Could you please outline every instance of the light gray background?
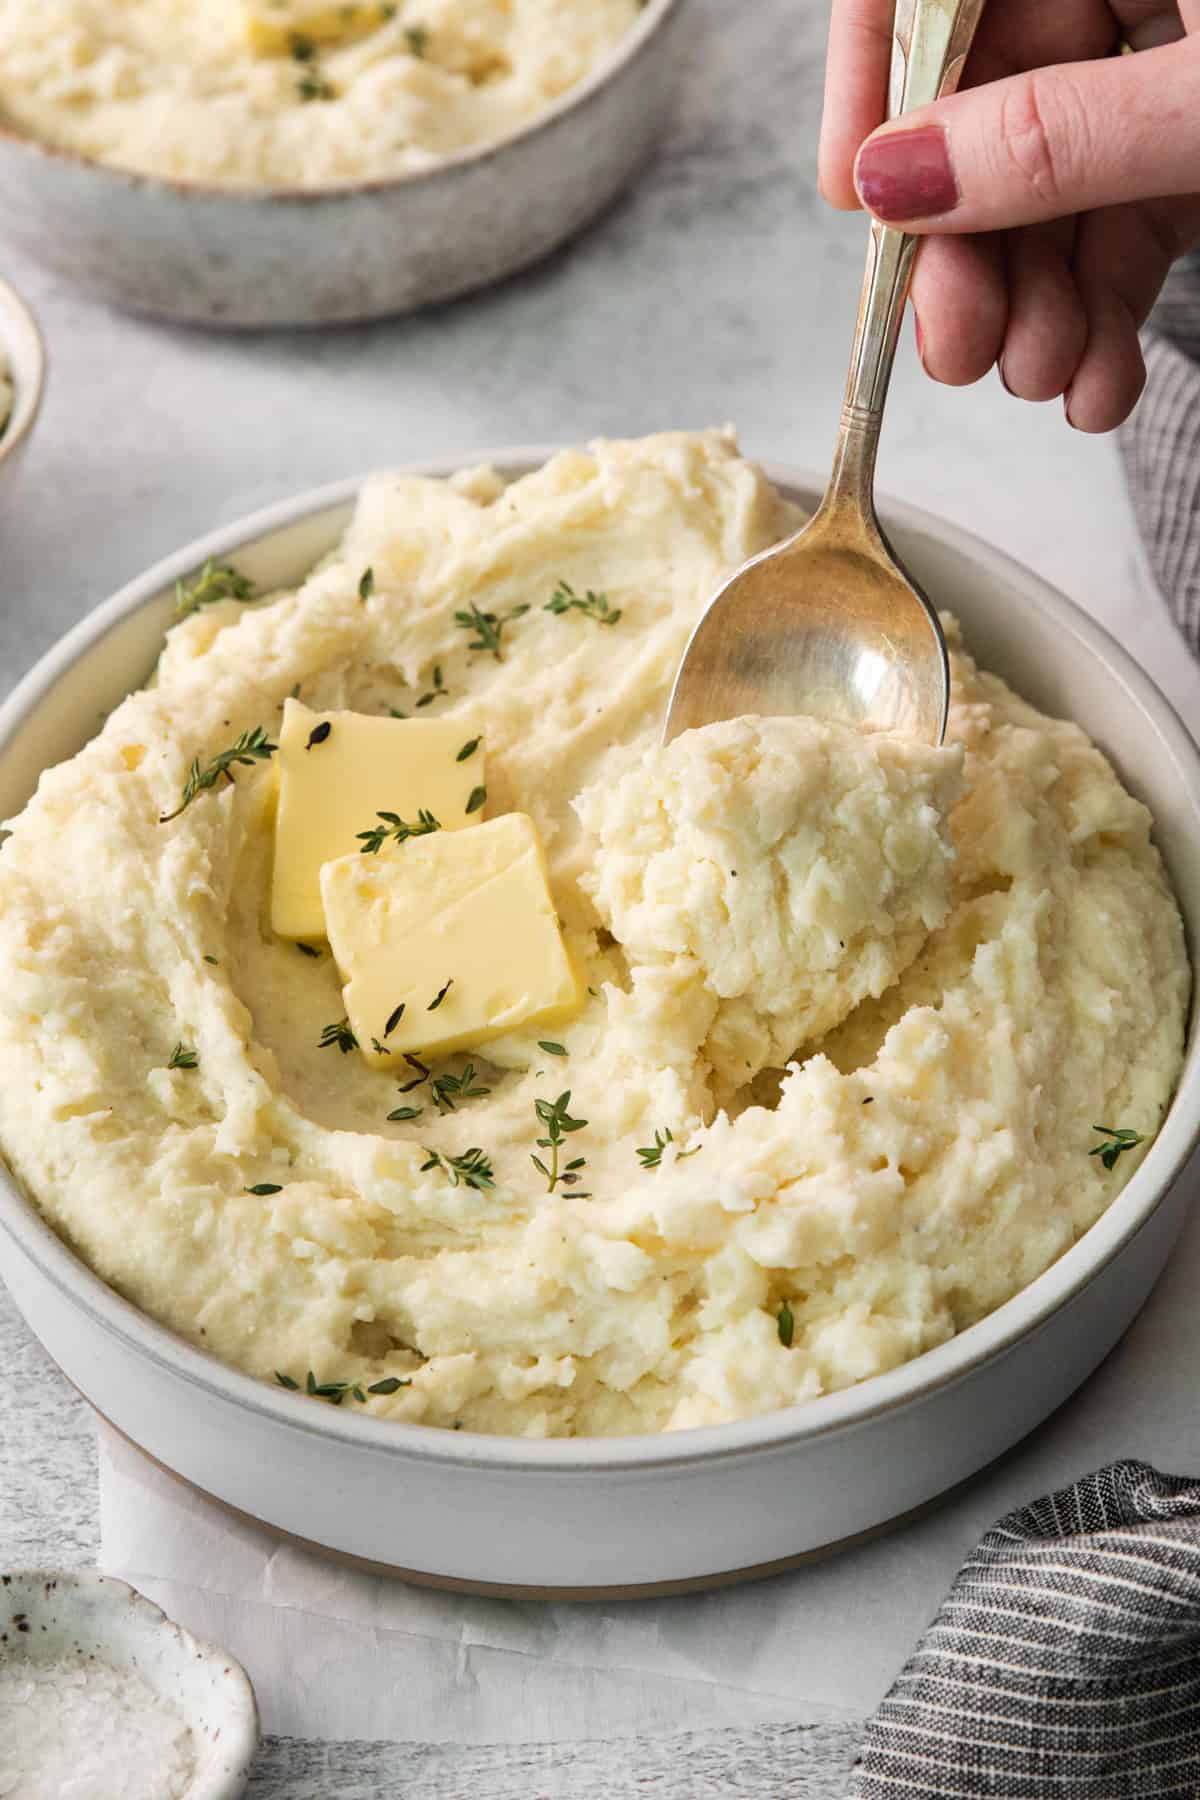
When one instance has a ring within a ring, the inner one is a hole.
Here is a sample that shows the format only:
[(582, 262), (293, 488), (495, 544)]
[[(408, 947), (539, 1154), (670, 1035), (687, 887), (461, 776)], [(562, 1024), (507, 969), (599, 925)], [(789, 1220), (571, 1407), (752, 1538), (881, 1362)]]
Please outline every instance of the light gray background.
[[(52, 370), (46, 408), (18, 479), (0, 483), (0, 694), (83, 612), (148, 564), (208, 528), (312, 484), (381, 465), (519, 443), (735, 421), (751, 454), (820, 467), (831, 448), (864, 248), (862, 221), (834, 216), (815, 196), (814, 167), (826, 9), (820, 0), (763, 0), (732, 10), (726, 0), (690, 0), (692, 31), (677, 117), (639, 188), (580, 242), (535, 271), (486, 295), (406, 321), (325, 335), (206, 336), (115, 316), (13, 258), (0, 267), (34, 305), (46, 334)], [(1142, 569), (1113, 442), (1071, 433), (1056, 406), (1038, 409), (1010, 401), (994, 378), (967, 393), (942, 390), (925, 381), (905, 340), (881, 462), (882, 487), (963, 522), (1032, 564), (1113, 628), (1190, 720), (1200, 717), (1200, 679)], [(998, 1508), (1118, 1453), (1146, 1454), (1170, 1469), (1200, 1468), (1200, 1434), (1188, 1375), (1200, 1346), (1192, 1299), (1200, 1273), (1200, 1231), (1193, 1229), (1142, 1321), (1080, 1398), (975, 1497), (893, 1543), (828, 1567), (819, 1585), (862, 1622), (862, 1653), (870, 1659), (879, 1586), (904, 1567), (915, 1633), (972, 1535)], [(268, 1745), (252, 1790), (256, 1796), (494, 1795), (775, 1794), (751, 1768), (698, 1741), (628, 1757), (627, 1788), (577, 1747), (488, 1763), (446, 1747), (397, 1759), (386, 1746)], [(0, 1563), (88, 1566), (97, 1550), (95, 1451), (88, 1417), (0, 1294)], [(776, 1733), (762, 1751), (773, 1768), (792, 1755), (796, 1794), (840, 1794), (855, 1735), (852, 1724)]]

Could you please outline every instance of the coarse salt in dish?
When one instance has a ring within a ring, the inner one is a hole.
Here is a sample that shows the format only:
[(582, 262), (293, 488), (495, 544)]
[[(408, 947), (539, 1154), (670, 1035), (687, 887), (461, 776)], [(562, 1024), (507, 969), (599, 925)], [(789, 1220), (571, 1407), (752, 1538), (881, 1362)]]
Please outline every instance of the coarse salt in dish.
[(184, 1800), (196, 1770), (193, 1734), (176, 1705), (158, 1695), (136, 1671), (115, 1668), (95, 1657), (80, 1655), (50, 1659), (16, 1655), (0, 1661), (0, 1795), (5, 1800), (116, 1800)]

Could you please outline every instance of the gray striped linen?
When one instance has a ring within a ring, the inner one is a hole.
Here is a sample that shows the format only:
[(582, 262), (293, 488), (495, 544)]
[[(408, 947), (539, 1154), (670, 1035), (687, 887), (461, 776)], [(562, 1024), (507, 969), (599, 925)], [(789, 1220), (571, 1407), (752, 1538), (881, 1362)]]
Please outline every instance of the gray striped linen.
[(1145, 394), (1122, 434), (1121, 444), (1136, 517), (1155, 577), (1191, 649), (1200, 652), (1200, 253), (1184, 260), (1173, 269), (1143, 340), (1148, 371)]
[(1124, 1460), (1009, 1514), (987, 1533), (966, 1561), (937, 1616), (867, 1729), (848, 1793), (850, 1800), (1191, 1800), (1200, 1794), (1200, 1482), (1161, 1474), (1144, 1463)]

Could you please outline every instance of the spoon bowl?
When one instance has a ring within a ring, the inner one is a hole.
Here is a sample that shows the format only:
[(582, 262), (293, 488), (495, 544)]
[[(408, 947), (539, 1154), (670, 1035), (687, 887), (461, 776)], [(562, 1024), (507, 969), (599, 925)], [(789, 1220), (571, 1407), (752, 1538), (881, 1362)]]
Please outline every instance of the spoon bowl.
[(937, 744), (943, 739), (949, 701), (949, 664), (942, 631), (930, 602), (897, 561), (881, 530), (860, 530), (860, 520), (825, 506), (801, 532), (741, 567), (715, 595), (691, 637), (669, 706), (664, 741), (717, 719), (805, 713), (862, 729), (904, 732)]
[[(827, 492), (814, 518), (801, 532), (744, 565), (714, 596), (692, 635), (675, 682), (664, 729), (664, 743), (689, 729), (737, 716), (814, 715), (864, 729), (903, 732), (936, 744), (943, 739), (949, 704), (949, 668), (946, 647), (935, 609), (896, 557), (877, 519), (873, 494), (879, 432), (916, 250), (916, 239), (874, 220), (836, 455)], [(958, 86), (984, 0), (896, 0), (888, 116), (932, 102)]]

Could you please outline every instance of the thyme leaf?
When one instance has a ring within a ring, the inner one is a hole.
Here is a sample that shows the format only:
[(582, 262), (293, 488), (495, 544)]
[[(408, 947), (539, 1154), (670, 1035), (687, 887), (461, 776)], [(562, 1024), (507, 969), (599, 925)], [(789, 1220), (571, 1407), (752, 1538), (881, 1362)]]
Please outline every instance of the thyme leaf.
[(233, 745), (217, 754), (208, 765), (201, 767), (198, 759), (193, 760), (182, 793), (180, 805), (172, 812), (160, 815), (159, 824), (169, 823), (182, 814), (200, 794), (213, 788), (223, 779), (229, 783), (234, 781), (233, 769), (240, 765), (248, 766), (259, 760), (267, 760), (276, 753), (278, 746), (270, 741), (263, 727), (257, 727), (252, 731), (242, 733)]
[(454, 983), (454, 978), (449, 978), (436, 994), (434, 998), (429, 1004), (426, 1010), (430, 1012), (438, 1010), (442, 1004), (447, 994)]
[(424, 1146), (427, 1161), (420, 1166), (421, 1173), (437, 1168), (444, 1172), (455, 1187), (461, 1184), (480, 1191), (489, 1189), (495, 1186), (493, 1164), (480, 1148), (470, 1148), (458, 1156), (449, 1156)]
[(348, 1018), (344, 1016), (341, 1020), (327, 1025), (323, 1029), (319, 1043), (319, 1048), (337, 1047), (343, 1054), (347, 1054), (359, 1047), (358, 1039), (350, 1025)]
[(190, 585), (179, 579), (175, 586), (175, 611), (177, 620), (186, 617), (204, 607), (225, 599), (246, 603), (254, 597), (255, 584), (229, 564), (218, 564), (210, 556)]
[(245, 1193), (258, 1197), (264, 1197), (276, 1195), (283, 1191), (282, 1185), (266, 1182), (262, 1182), (245, 1188)]
[(465, 743), (456, 755), (456, 762), (460, 763), (469, 759), (476, 751), (482, 739), (478, 736)]
[(561, 578), (549, 602), (542, 609), (558, 616), (576, 612), (591, 618), (601, 625), (615, 625), (622, 616), (621, 609), (612, 609), (606, 594), (587, 589), (585, 596), (580, 596), (568, 582)]
[(1109, 1141), (1095, 1146), (1088, 1152), (1089, 1156), (1099, 1156), (1106, 1170), (1112, 1171), (1123, 1154), (1145, 1141), (1145, 1136), (1129, 1128), (1114, 1129), (1104, 1125), (1094, 1125), (1093, 1130), (1105, 1136)]
[(777, 1327), (779, 1342), (786, 1348), (792, 1348), (794, 1333), (794, 1318), (788, 1302), (784, 1301), (777, 1315)]
[(277, 1383), (289, 1391), (296, 1392), (303, 1391), (310, 1396), (320, 1398), (335, 1406), (340, 1406), (348, 1396), (364, 1405), (369, 1395), (388, 1395), (411, 1385), (411, 1380), (390, 1377), (364, 1388), (360, 1382), (337, 1381), (318, 1382), (313, 1371), (309, 1370), (302, 1391), (300, 1382), (288, 1374), (277, 1370), (275, 1374)]
[(375, 579), (373, 567), (369, 566), (363, 573), (358, 584), (358, 594), (361, 601), (365, 602), (371, 597), (375, 590)]
[(168, 1070), (179, 1070), (190, 1071), (198, 1068), (198, 1054), (196, 1050), (186, 1046), (181, 1042), (177, 1042), (171, 1054), (167, 1066)]
[[(665, 1148), (675, 1141), (670, 1127), (661, 1132), (655, 1130), (653, 1146), (639, 1147), (636, 1152), (644, 1168), (655, 1168), (660, 1166)], [(683, 1160), (697, 1153), (700, 1146), (695, 1146), (691, 1151), (676, 1151), (675, 1160)]]
[(361, 854), (379, 854), (385, 842), (392, 840), (401, 844), (412, 838), (429, 835), (442, 829), (441, 824), (428, 809), (419, 809), (417, 822), (409, 822), (392, 812), (379, 812), (376, 816), (383, 824), (355, 835), (362, 846)]
[(470, 815), (482, 808), (486, 801), (487, 791), (485, 786), (480, 785), (473, 789), (468, 799), (465, 810), (466, 814)]

